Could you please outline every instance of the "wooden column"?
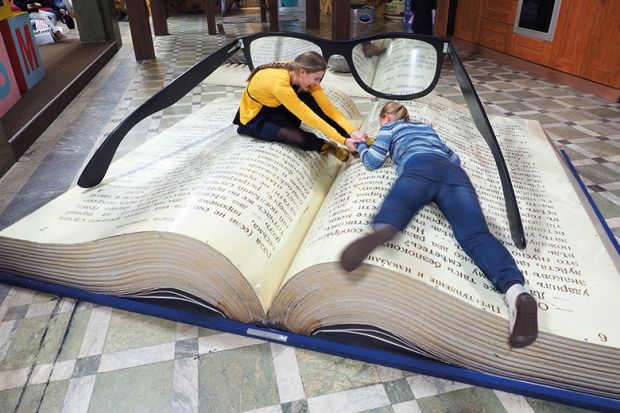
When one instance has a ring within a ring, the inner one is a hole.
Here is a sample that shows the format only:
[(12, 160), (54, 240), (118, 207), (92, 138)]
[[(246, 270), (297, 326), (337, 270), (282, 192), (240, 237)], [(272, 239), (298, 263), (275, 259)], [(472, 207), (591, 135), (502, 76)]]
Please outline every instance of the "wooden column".
[(167, 12), (166, 7), (165, 0), (151, 0), (150, 4), (151, 6), (151, 12), (153, 24), (153, 28), (155, 36), (169, 35), (167, 23)]
[(332, 0), (332, 40), (346, 40), (350, 39), (350, 25), (351, 7), (350, 0)]
[(267, 4), (267, 0), (261, 0), (260, 3), (260, 17), (261, 23), (263, 23), (267, 22), (267, 10), (268, 6)]
[(72, 3), (76, 13), (75, 17), (76, 24), (79, 28), (80, 41), (84, 43), (95, 42), (115, 41), (119, 49), (122, 45), (122, 41), (118, 23), (118, 18), (114, 9), (113, 3), (109, 0), (73, 0)]
[(269, 17), (269, 30), (272, 31), (279, 31), (278, 10), (278, 5), (279, 1), (277, 0), (267, 0), (268, 1)]
[(215, 17), (215, 12), (214, 1), (220, 1), (218, 0), (205, 0), (205, 7), (207, 18), (207, 22), (208, 34), (213, 35), (217, 34), (216, 22)]
[(126, 6), (129, 19), (130, 31), (136, 60), (147, 60), (155, 58), (155, 53), (146, 4), (144, 0), (126, 0)]
[(319, 29), (320, 25), (320, 0), (306, 0), (306, 29)]
[(450, 0), (438, 0), (437, 5), (434, 24), (434, 35), (445, 37), (447, 35), (448, 21), (450, 5)]

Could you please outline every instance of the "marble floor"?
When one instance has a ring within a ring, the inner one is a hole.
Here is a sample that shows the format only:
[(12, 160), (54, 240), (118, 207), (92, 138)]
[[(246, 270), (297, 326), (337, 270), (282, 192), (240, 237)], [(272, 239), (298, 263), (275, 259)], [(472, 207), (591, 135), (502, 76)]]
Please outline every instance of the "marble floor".
[[(337, 412), (577, 412), (586, 410), (541, 400), (252, 339), (0, 284), (0, 411), (5, 412)], [(169, 18), (170, 35), (155, 39), (156, 61), (135, 62), (127, 23), (120, 23), (124, 46), (0, 182), (0, 228), (6, 227), (69, 188), (97, 142), (133, 109), (171, 80), (235, 36), (267, 29), (261, 24), (225, 24), (217, 17), (219, 35), (207, 36), (206, 19), (200, 16), (173, 16)], [(461, 56), (488, 113), (537, 119), (557, 146), (567, 150), (593, 198), (616, 237), (620, 236), (620, 106), (506, 65), (474, 55)], [(173, 106), (144, 120), (132, 131), (119, 151), (123, 154), (218, 97), (240, 97), (239, 87), (202, 84)], [(450, 66), (446, 65), (436, 93), (459, 103), (464, 103)], [(297, 21), (281, 21), (281, 30), (299, 30), (303, 25), (303, 13)], [(318, 33), (329, 37), (329, 24), (324, 20)], [(398, 25), (386, 24), (373, 30), (399, 29)], [(353, 35), (361, 34), (366, 29), (355, 27)]]

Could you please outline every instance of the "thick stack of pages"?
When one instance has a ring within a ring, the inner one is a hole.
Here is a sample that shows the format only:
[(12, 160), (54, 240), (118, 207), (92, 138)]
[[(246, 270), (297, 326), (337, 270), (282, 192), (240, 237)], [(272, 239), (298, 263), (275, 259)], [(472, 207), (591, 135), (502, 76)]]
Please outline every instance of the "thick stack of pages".
[[(413, 350), (459, 366), (525, 380), (620, 399), (620, 327), (615, 319), (620, 310), (620, 280), (616, 255), (589, 217), (557, 156), (537, 123), (504, 118), (491, 119), (506, 159), (524, 221), (528, 247), (522, 251), (512, 246), (499, 179), (491, 154), (466, 112), (434, 95), (408, 104), (412, 118), (432, 122), (440, 135), (459, 155), (476, 188), (491, 231), (512, 251), (538, 301), (541, 333), (536, 343), (524, 349), (511, 349), (507, 343), (507, 309), (500, 296), (457, 244), (445, 219), (433, 204), (423, 209), (404, 232), (372, 253), (360, 269), (348, 275), (337, 266), (341, 249), (365, 231), (396, 175), (392, 164), (368, 173), (356, 158), (343, 165), (331, 157), (239, 136), (230, 122), (237, 108), (237, 100), (217, 100), (114, 163), (101, 185), (91, 189), (73, 188), (44, 207), (0, 232), (0, 270), (103, 294), (182, 298), (212, 307), (230, 319), (306, 334), (355, 326), (355, 332), (386, 331)], [(362, 128), (372, 135), (378, 131), (377, 114), (383, 102), (379, 101), (366, 117)], [(360, 116), (341, 93), (332, 92), (332, 97), (353, 118)]]

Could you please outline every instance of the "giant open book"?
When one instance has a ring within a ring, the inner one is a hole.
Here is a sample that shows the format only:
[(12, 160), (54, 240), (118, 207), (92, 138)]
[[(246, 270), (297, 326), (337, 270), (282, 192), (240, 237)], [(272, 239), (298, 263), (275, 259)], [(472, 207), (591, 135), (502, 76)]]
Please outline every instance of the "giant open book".
[[(188, 303), (231, 320), (303, 335), (330, 331), (374, 335), (395, 345), (456, 366), (620, 401), (620, 282), (616, 253), (597, 231), (556, 154), (537, 122), (495, 117), (490, 118), (506, 158), (524, 222), (528, 245), (523, 251), (512, 246), (499, 179), (489, 150), (466, 111), (434, 95), (406, 104), (413, 118), (431, 122), (448, 145), (458, 152), (476, 188), (491, 231), (511, 250), (540, 306), (540, 334), (533, 346), (514, 350), (507, 345), (507, 309), (502, 298), (458, 246), (444, 217), (433, 204), (424, 208), (405, 231), (373, 252), (358, 270), (348, 275), (338, 267), (339, 255), (346, 245), (368, 230), (372, 218), (395, 177), (393, 164), (368, 173), (357, 158), (342, 164), (332, 157), (237, 135), (231, 121), (238, 106), (237, 100), (216, 100), (115, 162), (102, 183), (91, 189), (74, 187), (42, 208), (0, 232), (0, 271), (108, 295)], [(363, 118), (344, 94), (331, 90), (332, 99), (371, 136), (378, 132), (379, 100)]]

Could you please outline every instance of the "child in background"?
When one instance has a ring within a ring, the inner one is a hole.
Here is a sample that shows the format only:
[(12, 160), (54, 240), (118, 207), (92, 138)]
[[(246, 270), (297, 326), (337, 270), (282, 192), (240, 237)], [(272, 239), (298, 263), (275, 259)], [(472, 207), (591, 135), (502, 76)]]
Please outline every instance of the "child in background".
[(463, 249), (499, 292), (503, 294), (510, 311), (509, 330), (509, 344), (514, 347), (526, 347), (537, 338), (537, 304), (534, 298), (524, 287), (524, 278), (510, 253), (489, 231), (474, 188), (469, 178), (460, 165), (460, 158), (438, 136), (430, 124), (411, 122), (406, 108), (398, 102), (388, 102), (380, 112), (380, 130), (373, 145), (369, 148), (365, 142), (359, 142), (357, 146), (361, 161), (368, 170), (374, 170), (382, 166), (389, 154), (396, 165), (398, 177), (373, 220), (373, 232), (355, 241), (344, 250), (341, 257), (341, 266), (347, 271), (354, 271), (372, 250), (405, 229), (420, 209), (430, 202), (435, 202), (452, 227), (455, 237)]

